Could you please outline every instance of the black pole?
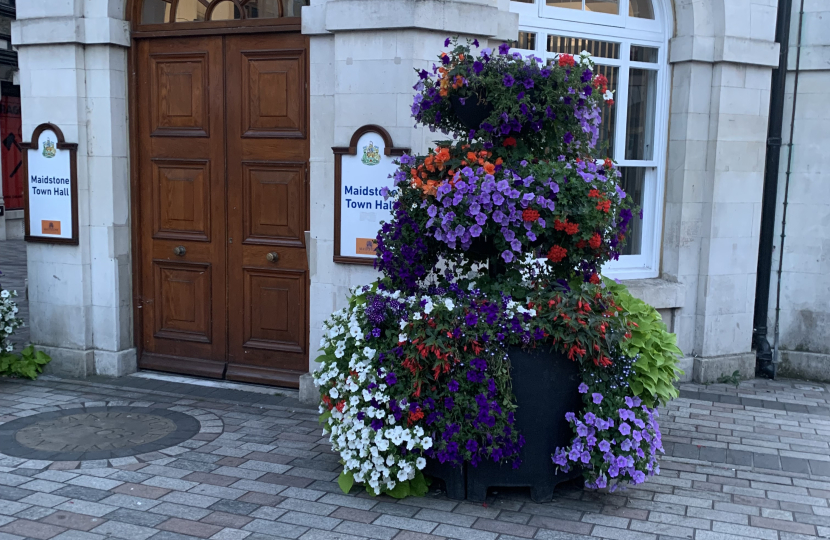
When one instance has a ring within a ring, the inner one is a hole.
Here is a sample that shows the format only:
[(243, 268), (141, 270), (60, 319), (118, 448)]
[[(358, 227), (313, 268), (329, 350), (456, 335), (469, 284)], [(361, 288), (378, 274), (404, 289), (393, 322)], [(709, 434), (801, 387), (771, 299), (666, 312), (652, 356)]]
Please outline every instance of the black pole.
[(784, 106), (792, 4), (792, 0), (779, 0), (777, 13), (775, 39), (780, 45), (779, 66), (772, 73), (763, 192), (754, 312), (753, 342), (756, 352), (756, 373), (771, 378), (776, 377), (772, 351), (768, 338), (768, 317), (776, 209)]

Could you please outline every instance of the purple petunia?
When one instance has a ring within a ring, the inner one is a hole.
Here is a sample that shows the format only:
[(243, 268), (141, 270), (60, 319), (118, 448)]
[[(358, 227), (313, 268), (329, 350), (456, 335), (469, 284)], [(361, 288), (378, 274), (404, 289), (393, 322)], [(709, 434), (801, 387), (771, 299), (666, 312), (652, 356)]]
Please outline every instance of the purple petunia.
[(391, 372), (386, 375), (385, 380), (387, 384), (391, 386), (396, 384), (397, 382), (397, 378), (395, 373)]
[(507, 43), (503, 43), (498, 47), (499, 54), (504, 55), (508, 54), (510, 47)]
[(473, 66), (473, 70), (476, 75), (480, 74), (481, 72), (484, 68), (484, 64), (479, 61), (474, 61)]
[(448, 383), (447, 387), (450, 392), (457, 392), (459, 389), (459, 384), (456, 380), (452, 380)]
[(503, 81), (503, 85), (506, 87), (511, 87), (515, 84), (515, 80), (512, 75), (508, 73), (504, 75)]
[(631, 428), (629, 424), (625, 422), (622, 422), (619, 426), (618, 431), (623, 435), (629, 435), (631, 432)]
[(603, 401), (603, 397), (602, 394), (597, 393), (593, 393), (592, 395), (592, 399), (594, 404), (599, 404)]
[(588, 392), (589, 387), (583, 382), (578, 386), (578, 389), (579, 393), (584, 394)]

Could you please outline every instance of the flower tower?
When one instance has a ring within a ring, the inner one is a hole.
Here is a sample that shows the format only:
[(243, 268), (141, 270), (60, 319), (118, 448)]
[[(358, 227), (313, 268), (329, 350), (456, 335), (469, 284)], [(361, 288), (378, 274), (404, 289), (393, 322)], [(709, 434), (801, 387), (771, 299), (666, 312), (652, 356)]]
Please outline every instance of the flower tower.
[(447, 479), (447, 470), (458, 471), (469, 498), (481, 499), (490, 485), (529, 485), (534, 499), (547, 500), (557, 482), (581, 472), (590, 488), (639, 483), (659, 471), (656, 458), (662, 449), (655, 405), (675, 395), (677, 349), (664, 327), (654, 323), (646, 335), (635, 335), (638, 320), (653, 309), (625, 309), (635, 303), (623, 286), (601, 278), (602, 264), (619, 256), (633, 215), (633, 205), (620, 184), (620, 173), (598, 148), (600, 109), (614, 104), (604, 76), (595, 74), (589, 54), (559, 56), (553, 64), (511, 51), (506, 44), (494, 50), (449, 38), (431, 71), (418, 71), (412, 113), (415, 120), (436, 132), (436, 144), (425, 155), (403, 156), (394, 178), (393, 219), (379, 230), (376, 266), (383, 274), (373, 285), (354, 289), (348, 307), (333, 314), (326, 324), (315, 380), (321, 391), (321, 420), (344, 466), (339, 482), (345, 492), (357, 482), (370, 493), (401, 497), (426, 493), (425, 470)]

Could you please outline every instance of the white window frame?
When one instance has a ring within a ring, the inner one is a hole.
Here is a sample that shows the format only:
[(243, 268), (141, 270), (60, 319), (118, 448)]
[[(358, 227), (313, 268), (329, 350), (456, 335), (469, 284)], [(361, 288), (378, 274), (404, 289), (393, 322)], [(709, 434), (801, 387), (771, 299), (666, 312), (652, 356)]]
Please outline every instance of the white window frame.
[[(620, 15), (612, 15), (551, 6), (547, 6), (545, 0), (535, 0), (534, 4), (510, 1), (510, 11), (519, 14), (519, 30), (536, 33), (535, 50), (519, 50), (546, 59), (556, 57), (555, 53), (547, 52), (547, 36), (552, 35), (614, 42), (620, 44), (620, 59), (592, 58), (596, 64), (619, 67), (619, 80), (612, 111), (616, 109), (614, 161), (621, 167), (642, 167), (646, 169), (643, 193), (642, 249), (639, 255), (621, 255), (618, 261), (610, 261), (601, 269), (604, 275), (620, 279), (641, 279), (659, 277), (666, 169), (670, 88), (670, 73), (667, 61), (670, 13), (662, 0), (651, 0), (655, 19), (643, 19), (628, 16), (629, 0), (620, 0)], [(630, 67), (657, 71), (653, 160), (625, 160), (625, 152), (629, 75)], [(640, 45), (658, 49), (658, 63), (633, 62), (629, 60), (631, 45)]]

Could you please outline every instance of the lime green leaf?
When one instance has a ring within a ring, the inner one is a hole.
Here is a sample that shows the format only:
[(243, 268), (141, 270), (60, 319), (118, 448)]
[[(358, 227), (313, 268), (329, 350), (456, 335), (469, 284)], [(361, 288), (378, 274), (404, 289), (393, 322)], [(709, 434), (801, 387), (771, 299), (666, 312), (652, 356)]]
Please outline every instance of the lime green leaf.
[(401, 499), (406, 497), (410, 495), (410, 481), (398, 482), (393, 489), (386, 492), (389, 496), (397, 499)]
[(354, 477), (352, 472), (343, 470), (338, 478), (338, 484), (342, 491), (347, 495), (354, 484)]

